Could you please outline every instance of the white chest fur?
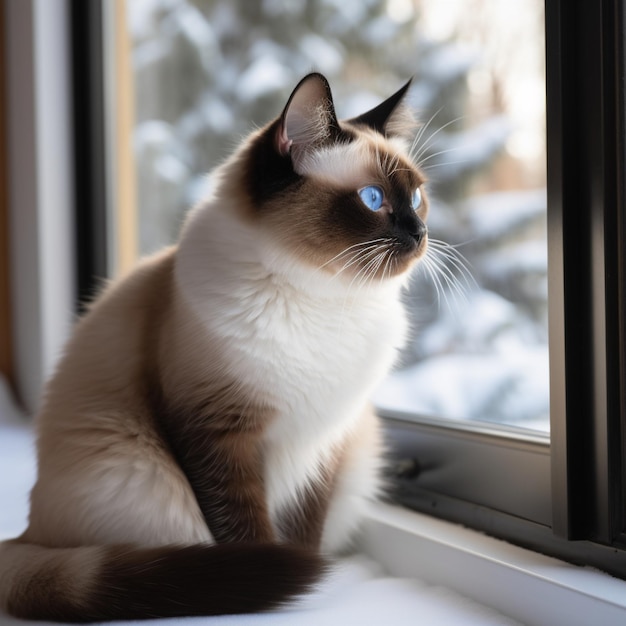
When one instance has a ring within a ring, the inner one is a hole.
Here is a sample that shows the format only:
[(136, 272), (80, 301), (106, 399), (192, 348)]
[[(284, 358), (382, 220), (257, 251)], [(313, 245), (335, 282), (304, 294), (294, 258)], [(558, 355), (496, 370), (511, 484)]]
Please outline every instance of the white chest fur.
[(226, 215), (199, 211), (192, 219), (183, 239), (177, 263), (177, 282), (210, 333), (228, 346), (228, 368), (249, 387), (270, 395), (278, 414), (265, 436), (266, 480), (270, 513), (274, 515), (312, 478), (354, 424), (374, 387), (387, 372), (404, 340), (406, 324), (403, 308), (399, 301), (400, 283), (388, 281), (384, 284), (357, 286), (307, 266), (291, 256), (282, 253), (237, 219)]

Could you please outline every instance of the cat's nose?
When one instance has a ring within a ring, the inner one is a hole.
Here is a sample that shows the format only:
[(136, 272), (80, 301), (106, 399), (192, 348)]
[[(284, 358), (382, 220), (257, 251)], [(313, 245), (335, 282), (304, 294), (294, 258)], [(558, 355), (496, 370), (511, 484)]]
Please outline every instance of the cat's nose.
[(414, 211), (408, 211), (397, 218), (397, 226), (403, 231), (405, 238), (407, 234), (419, 244), (427, 236), (427, 225), (416, 215)]

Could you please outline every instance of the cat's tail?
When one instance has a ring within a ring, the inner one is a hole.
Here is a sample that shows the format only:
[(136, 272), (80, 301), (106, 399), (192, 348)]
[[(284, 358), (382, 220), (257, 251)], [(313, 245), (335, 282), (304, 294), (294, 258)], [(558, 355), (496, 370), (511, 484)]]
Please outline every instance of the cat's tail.
[(200, 545), (184, 547), (135, 548), (128, 546), (102, 546), (67, 548), (50, 548), (24, 543), (18, 539), (0, 543), (0, 608), (15, 617), (68, 622), (80, 622), (261, 612), (279, 607), (309, 590), (327, 570), (327, 564), (321, 557), (305, 549), (281, 545), (256, 545), (242, 544)]

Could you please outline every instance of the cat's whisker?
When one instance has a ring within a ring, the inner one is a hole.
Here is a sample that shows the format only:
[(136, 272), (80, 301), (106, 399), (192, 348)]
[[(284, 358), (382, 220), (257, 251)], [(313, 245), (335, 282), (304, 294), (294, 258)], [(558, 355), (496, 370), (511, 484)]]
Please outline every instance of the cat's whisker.
[(399, 263), (398, 258), (398, 256), (394, 254), (391, 258), (390, 271), (390, 275), (395, 274), (398, 270)]
[(383, 158), (381, 158), (381, 154), (378, 145), (375, 145), (374, 149), (375, 151), (375, 160), (376, 166), (382, 177), (386, 176), (386, 169), (389, 158), (389, 154), (385, 153)]
[(444, 106), (441, 106), (419, 130), (414, 139), (412, 143), (408, 152), (410, 157), (413, 162), (415, 162), (413, 153), (418, 147), (422, 138), (432, 122), (439, 113), (443, 110)]
[(437, 239), (430, 239), (429, 243), (433, 250), (433, 253), (442, 256), (457, 269), (468, 289), (470, 289), (478, 286), (470, 268), (471, 265), (467, 258), (453, 246)]
[(400, 167), (398, 164), (392, 171), (388, 172), (388, 176), (391, 176), (397, 172), (406, 171), (411, 171), (410, 168)]
[(378, 260), (385, 253), (378, 250), (376, 255), (365, 264), (357, 273), (353, 279), (352, 283), (357, 279), (356, 287), (357, 291), (361, 289), (363, 285), (367, 282), (369, 274), (371, 269), (375, 267)]
[[(456, 278), (460, 285), (462, 281), (468, 290), (473, 288), (477, 286), (476, 282), (471, 273), (462, 263), (455, 258), (451, 256), (447, 256), (444, 254), (440, 255), (453, 266), (457, 271), (460, 277), (461, 278)], [(451, 269), (446, 266), (449, 271), (453, 271)]]
[(350, 246), (349, 246), (333, 257), (317, 268), (317, 269), (321, 269), (334, 261), (339, 259), (340, 257), (354, 249), (363, 246), (367, 246), (374, 245), (384, 240), (386, 238), (377, 238), (379, 239), (370, 240), (362, 242), (359, 242)]
[(459, 301), (464, 304), (468, 303), (466, 291), (458, 281), (453, 273), (443, 264), (439, 260), (431, 259), (439, 270), (439, 275), (443, 280), (454, 300), (458, 307)]
[[(365, 263), (353, 277), (347, 289), (342, 310), (342, 319), (344, 315), (346, 304), (352, 294), (354, 288), (358, 292), (368, 282), (372, 282), (375, 276), (395, 242), (390, 238), (386, 238), (384, 243), (379, 244), (375, 255)], [(362, 262), (368, 259), (362, 258), (359, 260)]]
[(407, 168), (401, 167), (401, 155), (398, 153), (392, 154), (386, 153), (381, 157), (378, 145), (375, 149), (377, 167), (382, 176), (388, 178), (399, 171), (411, 171)]
[(450, 304), (446, 294), (446, 290), (443, 286), (439, 278), (439, 269), (432, 265), (432, 261), (427, 255), (423, 260), (422, 266), (432, 281), (436, 293), (438, 306), (441, 306), (441, 300), (443, 299), (447, 307), (451, 309)]
[(392, 176), (395, 172), (399, 171), (400, 161), (400, 154), (396, 154), (392, 157), (387, 159), (386, 169), (386, 173), (388, 177)]
[(463, 119), (465, 116), (460, 116), (448, 122), (440, 127), (430, 135), (426, 141), (421, 145), (418, 153), (414, 155), (411, 155), (415, 163), (419, 163), (421, 158), (432, 144), (435, 137), (441, 132), (451, 125)]
[(461, 159), (463, 160), (452, 161), (448, 161), (440, 163), (433, 164), (423, 167), (419, 168), (425, 171), (436, 168), (441, 167), (458, 164), (463, 164), (470, 163), (470, 159)]
[[(391, 240), (384, 251), (383, 257), (372, 276), (371, 281), (372, 283), (376, 275), (380, 274), (379, 279), (381, 283), (391, 277), (391, 268), (396, 257), (395, 251), (398, 246), (398, 242), (395, 240)], [(381, 274), (380, 269), (382, 266), (383, 270)]]
[(460, 283), (460, 281), (448, 264), (451, 264), (453, 268), (457, 270), (468, 287), (470, 287), (468, 276), (471, 277), (471, 273), (465, 264), (458, 258), (446, 250), (433, 245), (430, 248), (429, 252), (432, 260), (441, 265), (446, 272), (454, 276), (455, 280)]
[(453, 124), (458, 122), (462, 120), (466, 116), (459, 116), (447, 122), (438, 128), (432, 133), (430, 135), (427, 140), (422, 143), (420, 147), (420, 151), (416, 155), (415, 159), (419, 160), (419, 158), (432, 144), (435, 137), (441, 132)]
[(369, 288), (370, 279), (376, 268), (378, 263), (384, 255), (382, 253), (378, 253), (378, 255), (365, 267), (363, 272), (356, 286), (356, 291), (358, 292), (367, 287)]
[[(381, 248), (387, 247), (389, 241), (392, 241), (388, 238), (381, 238), (382, 243), (379, 243), (364, 251), (358, 251), (351, 256), (345, 263), (339, 271), (332, 276), (331, 281), (335, 280), (339, 275), (347, 269), (357, 264), (361, 264), (365, 262), (365, 266), (360, 268), (356, 275), (352, 279), (346, 293), (346, 301), (348, 297), (355, 281), (372, 262), (376, 259), (376, 255), (380, 253)], [(342, 310), (342, 317), (345, 307), (345, 301)]]
[(352, 250), (360, 246), (367, 246), (378, 243), (385, 240), (385, 238), (377, 238), (379, 239), (369, 240), (364, 242), (360, 242), (351, 245), (346, 248), (330, 259), (328, 260), (317, 268), (316, 269), (317, 272), (335, 261), (338, 261), (343, 255), (347, 254)]
[(390, 246), (388, 253), (386, 257), (385, 266), (381, 277), (381, 281), (383, 282), (385, 281), (387, 277), (387, 273), (390, 269), (390, 265), (393, 258), (394, 257), (393, 252), (393, 247), (396, 247), (394, 246)]
[(454, 276), (455, 284), (461, 286), (464, 291), (468, 291), (476, 287), (476, 282), (471, 273), (466, 271), (452, 259), (447, 259), (458, 272), (459, 276), (456, 275), (449, 267), (445, 265), (445, 261), (440, 261), (446, 270), (446, 272)]
[(368, 249), (361, 251), (359, 251), (352, 256), (335, 275), (336, 276), (338, 275), (349, 267), (358, 263), (360, 263), (366, 260), (371, 256), (377, 253), (379, 247), (383, 244), (378, 244), (371, 247), (373, 249)]
[(381, 155), (379, 147), (375, 145), (375, 155), (377, 168), (379, 172), (382, 177), (390, 177), (391, 164), (395, 158), (395, 156), (393, 157), (387, 152)]
[(467, 303), (467, 291), (451, 269), (445, 265), (445, 262), (440, 259), (437, 255), (431, 255), (430, 259), (431, 267), (437, 271), (438, 276), (443, 282), (447, 288), (447, 292), (453, 297), (457, 309), (460, 309), (459, 302)]
[(466, 246), (474, 242), (475, 238), (455, 244), (451, 244), (442, 240), (431, 238), (429, 235), (429, 242), (434, 243), (446, 248), (450, 248), (455, 250), (455, 251), (462, 247)]
[(345, 318), (346, 310), (346, 306), (352, 294), (352, 289), (355, 282), (363, 271), (364, 268), (361, 268), (353, 277), (348, 286), (345, 296), (343, 300), (342, 308), (340, 316), (339, 330), (339, 334), (342, 335), (343, 323)]
[(457, 152), (462, 148), (458, 147), (454, 147), (456, 148), (451, 148), (443, 150), (430, 154), (420, 161), (415, 164), (421, 169), (425, 169), (424, 164), (428, 162), (428, 161), (441, 155), (453, 152)]
[[(428, 252), (423, 260), (423, 266), (435, 287), (438, 303), (443, 299), (448, 308), (461, 309), (461, 302), (467, 302), (467, 294), (476, 284), (469, 266), (469, 262), (461, 253), (448, 243), (440, 240), (430, 238)], [(448, 296), (452, 298), (453, 306)]]
[(381, 252), (378, 259), (377, 263), (373, 266), (369, 274), (367, 281), (366, 281), (368, 293), (383, 263), (387, 257), (389, 249), (387, 246), (387, 249)]
[[(384, 239), (381, 243), (373, 244), (361, 250), (355, 252), (351, 255), (350, 259), (364, 260), (371, 255), (376, 252), (381, 245), (383, 245)], [(349, 261), (345, 267), (350, 267), (355, 261)]]

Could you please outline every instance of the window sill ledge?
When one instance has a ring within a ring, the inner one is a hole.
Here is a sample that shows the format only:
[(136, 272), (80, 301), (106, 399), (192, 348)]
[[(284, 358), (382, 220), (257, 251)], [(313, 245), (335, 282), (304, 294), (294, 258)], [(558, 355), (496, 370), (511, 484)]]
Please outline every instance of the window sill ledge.
[(575, 566), (498, 540), (469, 529), (395, 506), (375, 503), (368, 511), (368, 518), (363, 530), (360, 550), (380, 563), (394, 576), (417, 577), (433, 584), (442, 585), (526, 624), (581, 624), (600, 623), (606, 626), (626, 623), (626, 583), (594, 569)]

